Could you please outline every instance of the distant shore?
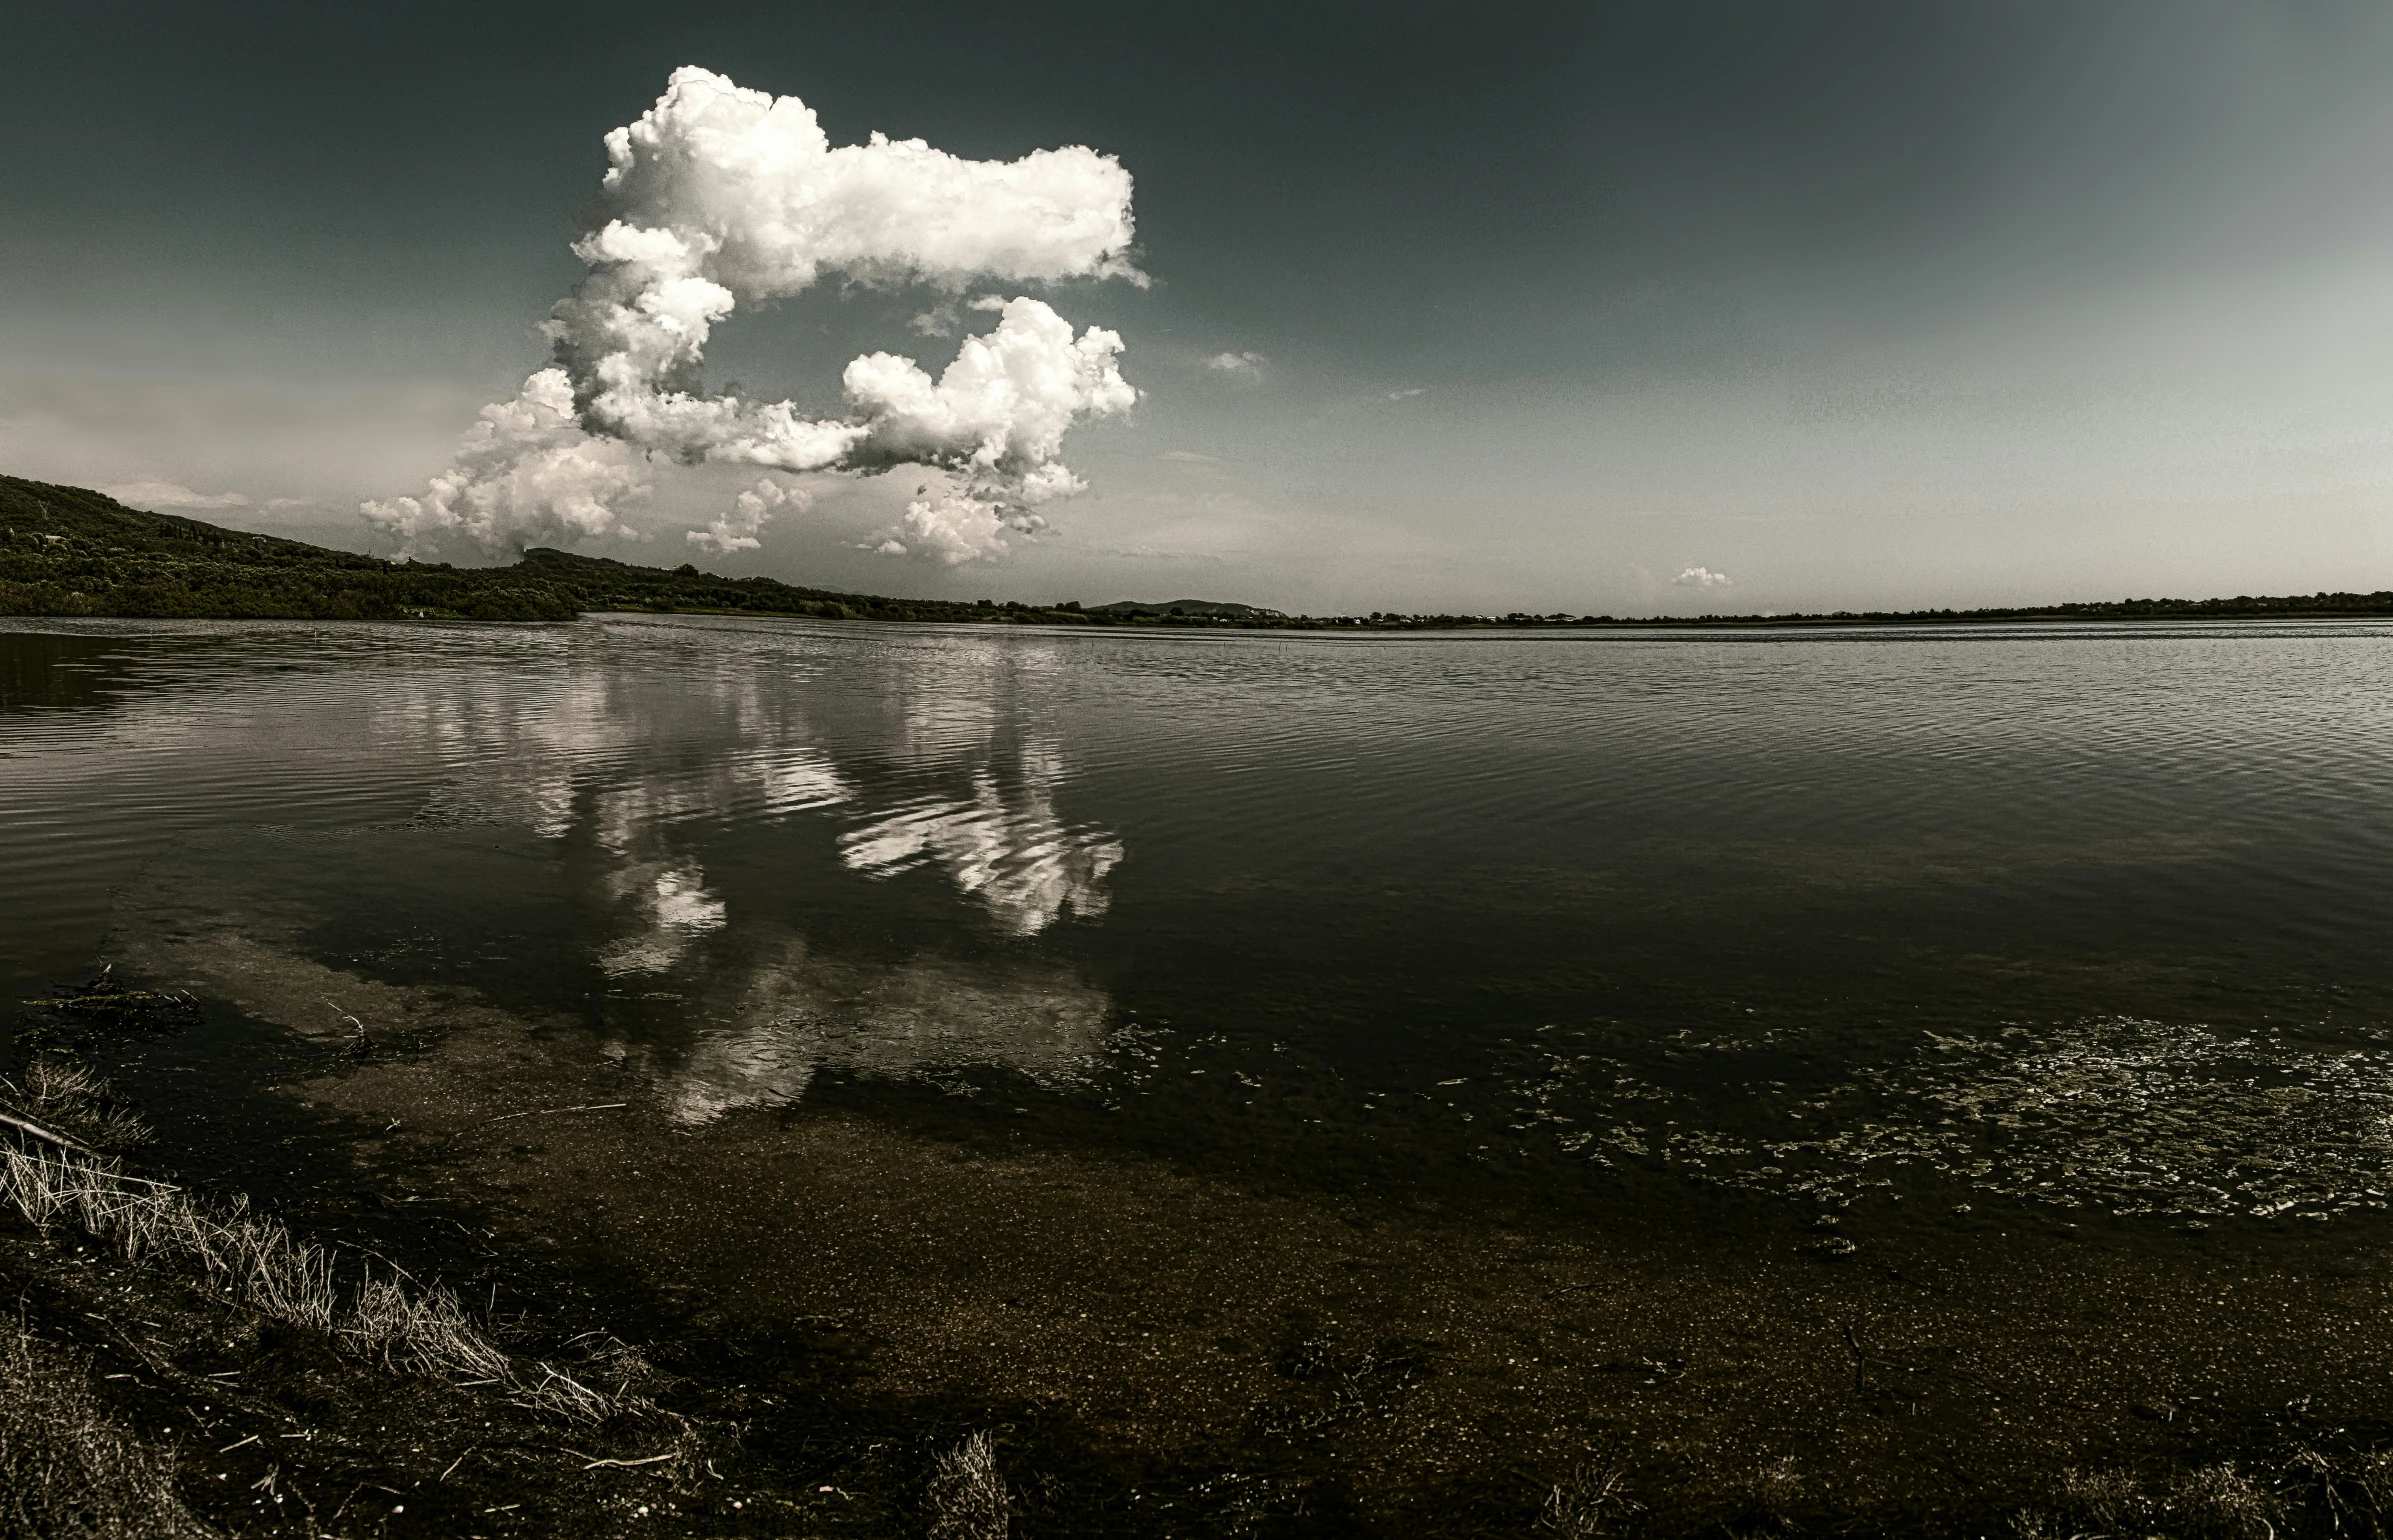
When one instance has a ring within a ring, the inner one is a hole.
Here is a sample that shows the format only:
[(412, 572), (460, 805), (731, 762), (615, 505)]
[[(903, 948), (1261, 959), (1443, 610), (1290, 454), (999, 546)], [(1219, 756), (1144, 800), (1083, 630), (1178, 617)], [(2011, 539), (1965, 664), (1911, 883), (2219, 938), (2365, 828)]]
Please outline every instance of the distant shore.
[(685, 565), (665, 570), (551, 549), (532, 549), (510, 567), (464, 568), (434, 562), (395, 562), (126, 507), (95, 491), (0, 476), (0, 615), (134, 618), (560, 621), (602, 612), (692, 613), (907, 622), (1233, 630), (1357, 632), (1547, 628), (1716, 629), (2176, 620), (2199, 621), (2393, 618), (2393, 591), (2197, 599), (2158, 598), (1977, 609), (1673, 616), (1509, 612), (1501, 615), (1381, 612), (1344, 616), (1294, 616), (1238, 604), (1196, 600), (1104, 604), (904, 599), (807, 588), (760, 577), (728, 579)]

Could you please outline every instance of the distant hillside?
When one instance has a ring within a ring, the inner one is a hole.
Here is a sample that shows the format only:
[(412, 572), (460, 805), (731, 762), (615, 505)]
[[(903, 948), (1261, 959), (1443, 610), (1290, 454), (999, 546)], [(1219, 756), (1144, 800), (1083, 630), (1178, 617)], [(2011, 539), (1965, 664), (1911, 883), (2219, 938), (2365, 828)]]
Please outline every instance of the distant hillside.
[(133, 510), (91, 490), (0, 477), (0, 614), (215, 618), (561, 620), (592, 611), (710, 612), (899, 620), (1090, 623), (1073, 609), (884, 598), (797, 587), (762, 578), (725, 579), (686, 565), (670, 571), (552, 550), (532, 550), (513, 567), (474, 569), (433, 562), (406, 564), (228, 529), (191, 518)]
[(669, 570), (550, 549), (532, 549), (514, 566), (481, 569), (385, 560), (217, 526), (197, 519), (130, 509), (95, 491), (0, 476), (0, 615), (246, 618), (561, 620), (600, 611), (690, 612), (908, 621), (1220, 629), (1383, 631), (1589, 627), (1785, 627), (2176, 619), (2189, 620), (2393, 617), (2393, 591), (2196, 600), (2152, 599), (1977, 610), (1638, 618), (1563, 614), (1452, 615), (1379, 613), (1344, 617), (1294, 617), (1252, 606), (1208, 600), (1120, 601), (1101, 606), (894, 599), (792, 586), (761, 577), (726, 579), (685, 565)]
[(1243, 619), (1286, 619), (1282, 612), (1237, 603), (1191, 599), (1176, 599), (1151, 603), (1125, 600), (1088, 608), (1090, 614), (1156, 617), (1174, 615)]

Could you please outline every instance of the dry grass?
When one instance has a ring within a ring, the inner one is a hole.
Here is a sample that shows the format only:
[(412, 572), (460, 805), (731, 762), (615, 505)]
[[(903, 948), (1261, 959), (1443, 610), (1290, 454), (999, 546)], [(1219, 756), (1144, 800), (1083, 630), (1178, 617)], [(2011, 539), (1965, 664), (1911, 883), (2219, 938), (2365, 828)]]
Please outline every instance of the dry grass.
[(1741, 1497), (1741, 1515), (1735, 1528), (1749, 1534), (1776, 1535), (1789, 1533), (1796, 1528), (1795, 1515), (1805, 1495), (1805, 1486), (1791, 1454), (1753, 1471), (1746, 1479)]
[(533, 1362), (520, 1366), (512, 1376), (508, 1399), (514, 1404), (568, 1421), (600, 1423), (630, 1408), (626, 1401), (591, 1387), (544, 1362)]
[(72, 1061), (47, 1054), (34, 1059), (24, 1068), (21, 1081), (0, 1080), (0, 1100), (24, 1115), (102, 1152), (124, 1150), (149, 1142), (153, 1133), (133, 1111), (115, 1098), (105, 1080)]
[(2132, 1473), (2119, 1469), (2088, 1471), (2072, 1468), (2063, 1470), (2056, 1485), (2061, 1508), (2067, 1516), (2106, 1531), (2132, 1526), (2142, 1517), (2148, 1506)]
[(2267, 1487), (2229, 1461), (2184, 1473), (2169, 1490), (2164, 1505), (2176, 1532), (2209, 1540), (2273, 1540), (2277, 1533), (2274, 1521), (2283, 1516), (2283, 1505)]
[(1568, 1540), (1592, 1540), (1622, 1532), (1643, 1508), (1626, 1494), (1624, 1475), (1615, 1457), (1584, 1466), (1568, 1480), (1552, 1487), (1538, 1518), (1539, 1527)]
[[(338, 1344), (394, 1370), (431, 1377), (503, 1382), (516, 1403), (573, 1421), (594, 1422), (650, 1411), (650, 1403), (629, 1393), (630, 1373), (613, 1392), (592, 1387), (544, 1363), (513, 1361), (483, 1333), (450, 1291), (361, 1270), (354, 1288), (342, 1286), (331, 1252), (298, 1237), (280, 1222), (251, 1213), (244, 1202), (212, 1208), (177, 1187), (126, 1174), (113, 1157), (90, 1157), (45, 1147), (28, 1149), (0, 1139), (0, 1198), (38, 1227), (69, 1222), (137, 1264), (157, 1262), (195, 1267), (216, 1289), (264, 1315), (322, 1332)], [(606, 1367), (622, 1370), (625, 1348)]]
[[(2269, 1481), (2224, 1462), (2182, 1470), (2154, 1490), (2127, 1470), (2064, 1470), (2055, 1486), (2056, 1514), (2024, 1512), (2013, 1522), (2021, 1540), (2056, 1540), (2069, 1534), (2162, 1532), (2179, 1540), (2275, 1540), (2288, 1517), (2287, 1506)], [(2382, 1469), (2382, 1457), (2365, 1457), (2345, 1472), (2320, 1456), (2296, 1457), (2285, 1475), (2314, 1474), (2334, 1532), (2381, 1535), (2381, 1511), (2368, 1478)], [(2366, 1495), (2364, 1510), (2338, 1496), (2337, 1485), (2349, 1482)]]
[(580, 1355), (579, 1381), (590, 1387), (604, 1386), (603, 1396), (619, 1413), (625, 1411), (643, 1415), (655, 1410), (655, 1404), (638, 1387), (655, 1388), (669, 1382), (672, 1377), (661, 1372), (642, 1352), (605, 1331), (591, 1331), (569, 1339), (566, 1345)]
[(44, 1347), (19, 1330), (0, 1331), (0, 1536), (71, 1540), (200, 1540), (215, 1533), (192, 1517), (173, 1490), (171, 1459), (145, 1445), (109, 1418), (88, 1387), (87, 1365)]
[(475, 1327), (452, 1291), (437, 1285), (411, 1293), (397, 1278), (375, 1278), (368, 1266), (348, 1312), (335, 1333), (355, 1351), (394, 1370), (432, 1377), (492, 1379), (504, 1378), (509, 1367), (505, 1356)]
[(929, 1540), (1006, 1540), (1010, 1527), (1009, 1499), (1006, 1485), (997, 1470), (993, 1443), (987, 1432), (977, 1432), (936, 1460), (926, 1496)]

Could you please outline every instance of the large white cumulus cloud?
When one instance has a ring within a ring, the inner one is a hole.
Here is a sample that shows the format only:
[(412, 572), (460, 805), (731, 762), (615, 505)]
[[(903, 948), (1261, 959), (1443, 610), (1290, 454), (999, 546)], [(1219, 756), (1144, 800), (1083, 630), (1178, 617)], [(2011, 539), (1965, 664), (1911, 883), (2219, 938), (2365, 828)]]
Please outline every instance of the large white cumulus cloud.
[(917, 503), (879, 547), (965, 560), (1002, 550), (1002, 532), (1041, 527), (1032, 507), (1082, 489), (1061, 458), (1063, 435), (1077, 421), (1126, 412), (1137, 398), (1117, 368), (1122, 339), (1101, 327), (1080, 332), (1036, 298), (975, 301), (1000, 313), (993, 331), (969, 338), (936, 380), (912, 359), (876, 352), (846, 366), (844, 418), (810, 419), (790, 404), (702, 393), (698, 373), (712, 329), (741, 305), (796, 294), (831, 273), (865, 285), (923, 281), (958, 293), (974, 282), (1141, 276), (1129, 263), (1131, 178), (1115, 159), (1076, 145), (1002, 162), (965, 160), (911, 140), (832, 147), (812, 109), (689, 66), (639, 121), (613, 132), (594, 227), (573, 246), (590, 271), (545, 323), (556, 366), (533, 375), (516, 401), (491, 407), (426, 496), (366, 504), (367, 518), (404, 536), (458, 529), (493, 547), (617, 530), (616, 509), (640, 492), (639, 457), (748, 464), (785, 472), (881, 470), (904, 463), (948, 470), (957, 484), (934, 503)]

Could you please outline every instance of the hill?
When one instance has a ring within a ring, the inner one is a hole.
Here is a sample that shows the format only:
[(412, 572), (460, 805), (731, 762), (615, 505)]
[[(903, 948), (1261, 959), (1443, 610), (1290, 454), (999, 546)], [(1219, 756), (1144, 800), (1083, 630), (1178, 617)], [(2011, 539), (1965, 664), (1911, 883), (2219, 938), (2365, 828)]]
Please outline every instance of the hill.
[(1287, 618), (1282, 612), (1238, 603), (1192, 599), (1177, 599), (1150, 603), (1125, 600), (1088, 608), (1088, 613), (1132, 617), (1160, 617), (1174, 615), (1232, 619), (1262, 619), (1283, 620)]
[(0, 614), (213, 618), (564, 620), (591, 611), (642, 610), (904, 620), (1088, 622), (1074, 607), (1038, 609), (1025, 605), (894, 599), (798, 587), (763, 578), (726, 579), (687, 565), (668, 570), (537, 548), (508, 568), (459, 568), (443, 563), (403, 563), (224, 528), (197, 519), (130, 509), (95, 491), (0, 476)]

